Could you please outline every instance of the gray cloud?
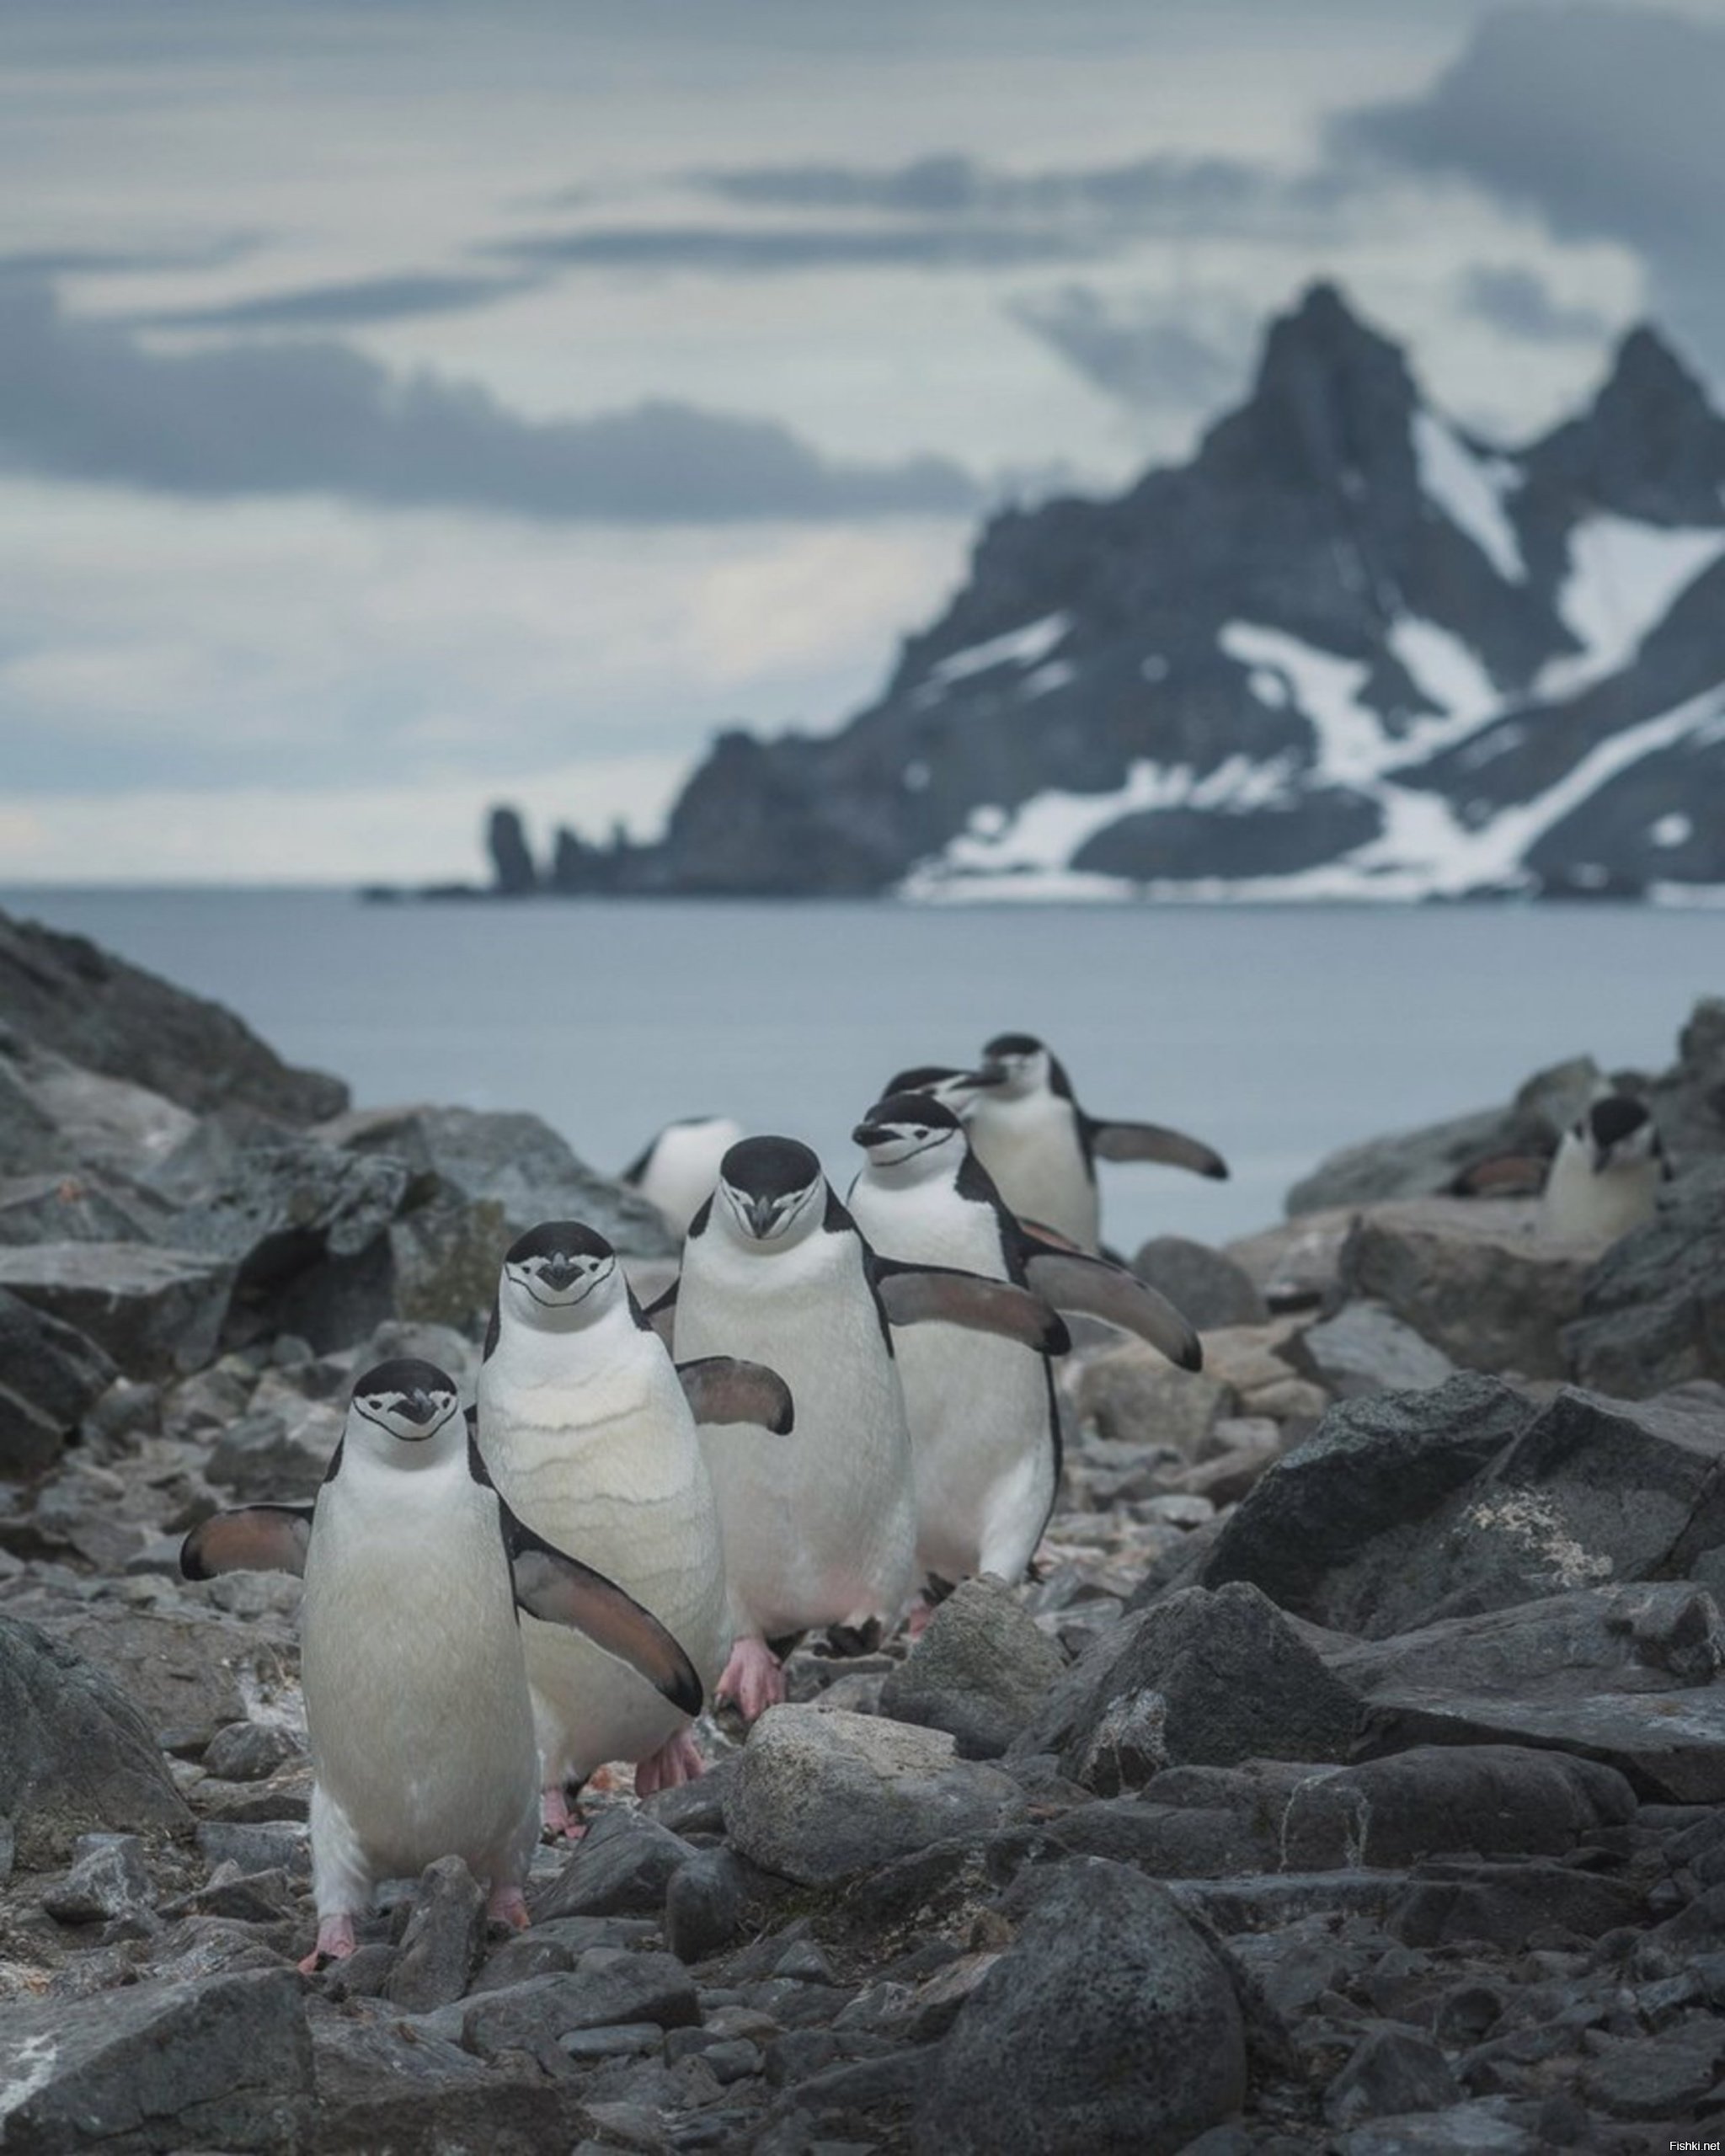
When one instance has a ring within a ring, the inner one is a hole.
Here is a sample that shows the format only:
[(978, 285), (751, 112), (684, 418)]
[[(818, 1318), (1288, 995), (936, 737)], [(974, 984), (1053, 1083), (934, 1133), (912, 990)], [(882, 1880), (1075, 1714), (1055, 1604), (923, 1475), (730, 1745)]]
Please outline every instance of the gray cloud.
[(264, 241), (258, 232), (235, 232), (173, 246), (131, 248), (68, 248), (0, 252), (0, 278), (34, 278), (76, 275), (127, 275), (224, 267), (256, 252)]
[(975, 483), (953, 462), (928, 456), (878, 467), (830, 462), (781, 425), (660, 401), (585, 419), (536, 422), (515, 416), (480, 387), (425, 373), (399, 376), (355, 350), (323, 342), (254, 343), (184, 354), (153, 354), (120, 326), (67, 318), (44, 285), (0, 284), (0, 459), (35, 472), (205, 496), (317, 493), (386, 505), (492, 510), (542, 519), (672, 522), (969, 511), (980, 499)]
[(486, 253), (547, 268), (644, 270), (744, 275), (833, 270), (1002, 269), (1082, 259), (1096, 250), (1080, 234), (960, 222), (892, 229), (819, 226), (801, 227), (617, 227), (531, 234), (486, 244)]
[(1607, 318), (1594, 307), (1560, 302), (1536, 272), (1518, 264), (1477, 264), (1466, 270), (1456, 281), (1457, 300), (1464, 312), (1511, 336), (1534, 344), (1592, 344), (1608, 335), (1611, 325)]
[(1120, 164), (1014, 174), (950, 152), (927, 157), (898, 167), (871, 168), (813, 163), (720, 169), (694, 175), (697, 184), (729, 200), (778, 210), (866, 211), (911, 218), (994, 221), (998, 227), (1076, 227), (1095, 232), (1169, 232), (1216, 237), (1332, 224), (1354, 202), (1359, 182), (1346, 170), (1322, 168), (1293, 175), (1233, 157), (1157, 154)]
[(1418, 99), (1357, 110), (1334, 124), (1332, 142), (1343, 155), (1362, 153), (1406, 168), (1463, 176), (1516, 205), (1534, 209), (1558, 237), (1612, 239), (1634, 248), (1646, 263), (1658, 311), (1725, 361), (1725, 270), (1718, 241), (1718, 205), (1725, 189), (1725, 29), (1651, 8), (1574, 5), (1503, 8), (1482, 18), (1459, 58)]
[(408, 272), (298, 288), (201, 307), (164, 310), (129, 318), (132, 327), (196, 329), (232, 329), (350, 327), (493, 306), (542, 282), (538, 276)]
[(1013, 302), (1007, 310), (1012, 319), (1044, 342), (1097, 388), (1135, 411), (1207, 407), (1239, 388), (1255, 323), (1247, 309), (1210, 300), (1147, 298), (1125, 308), (1088, 286), (1070, 285), (1051, 293)]

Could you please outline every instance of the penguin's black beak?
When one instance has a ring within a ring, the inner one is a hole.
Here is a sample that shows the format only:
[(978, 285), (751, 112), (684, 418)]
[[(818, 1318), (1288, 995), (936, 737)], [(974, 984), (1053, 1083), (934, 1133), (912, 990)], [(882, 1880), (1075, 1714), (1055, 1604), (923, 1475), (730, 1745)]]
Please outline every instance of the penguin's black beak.
[(395, 1412), (403, 1418), (418, 1424), (425, 1424), (430, 1422), (435, 1410), (435, 1402), (433, 1396), (422, 1389), (417, 1389), (412, 1392), (401, 1396)]
[(985, 1061), (966, 1075), (965, 1083), (980, 1090), (993, 1089), (1006, 1083), (1009, 1074), (1002, 1064), (991, 1059)]
[(570, 1286), (577, 1277), (578, 1269), (574, 1261), (562, 1253), (556, 1253), (544, 1262), (542, 1267), (542, 1277), (553, 1292), (560, 1292)]
[(776, 1219), (776, 1202), (768, 1197), (757, 1197), (750, 1200), (747, 1209), (750, 1224), (756, 1239), (766, 1239)]
[(886, 1128), (865, 1121), (855, 1127), (851, 1135), (853, 1143), (866, 1150), (884, 1140), (891, 1134)]

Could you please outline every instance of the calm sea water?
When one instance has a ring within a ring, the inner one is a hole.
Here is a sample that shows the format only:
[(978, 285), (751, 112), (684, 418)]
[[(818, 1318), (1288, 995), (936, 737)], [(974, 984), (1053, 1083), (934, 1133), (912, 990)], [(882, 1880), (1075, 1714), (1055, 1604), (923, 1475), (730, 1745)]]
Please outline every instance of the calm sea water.
[(1718, 918), (1626, 908), (1288, 909), (985, 908), (917, 910), (886, 905), (652, 903), (367, 905), (334, 891), (0, 891), (5, 909), (81, 933), (238, 1011), (290, 1059), (339, 1072), (362, 1105), (417, 1099), (537, 1111), (595, 1165), (617, 1169), (667, 1119), (717, 1112), (813, 1143), (841, 1183), (857, 1163), (846, 1133), (889, 1075), (910, 1063), (963, 1061), (998, 1030), (1033, 1031), (1056, 1047), (1092, 1111), (1170, 1122), (1217, 1145), (1235, 1171), (1225, 1185), (1154, 1166), (1104, 1166), (1104, 1229), (1124, 1249), (1156, 1231), (1222, 1239), (1278, 1218), (1285, 1187), (1327, 1150), (1367, 1135), (1500, 1101), (1533, 1069), (1589, 1050), (1607, 1067), (1663, 1068), (1695, 995), (1725, 985), (1725, 932)]

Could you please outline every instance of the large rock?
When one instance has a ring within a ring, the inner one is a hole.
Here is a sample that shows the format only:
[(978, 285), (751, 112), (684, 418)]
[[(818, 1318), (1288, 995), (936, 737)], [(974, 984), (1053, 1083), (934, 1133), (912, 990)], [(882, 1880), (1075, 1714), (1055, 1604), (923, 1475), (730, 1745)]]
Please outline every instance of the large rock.
[(557, 1133), (534, 1115), (418, 1106), (356, 1112), (334, 1119), (317, 1134), (330, 1144), (362, 1155), (386, 1155), (405, 1163), (409, 1179), (401, 1215), (389, 1230), (398, 1313), (404, 1319), (465, 1325), (493, 1302), (502, 1253), (518, 1235), (543, 1219), (581, 1219), (606, 1238), (626, 1257), (674, 1256), (674, 1244), (654, 1207), (580, 1161)]
[(1712, 995), (1698, 999), (1679, 1035), (1677, 1064), (1646, 1088), (1647, 1097), (1669, 1154), (1685, 1169), (1714, 1156), (1725, 1155), (1725, 997)]
[(1306, 1441), (1270, 1467), (1223, 1526), (1204, 1556), (1199, 1577), (1206, 1587), (1249, 1580), (1284, 1608), (1313, 1621), (1347, 1631), (1394, 1631), (1432, 1613), (1433, 1591), (1424, 1580), (1408, 1582), (1405, 1570), (1432, 1514), (1465, 1488), (1519, 1436), (1537, 1412), (1523, 1396), (1496, 1380), (1466, 1374), (1426, 1394), (1381, 1394), (1332, 1408)]
[(446, 1856), (427, 1866), (419, 1880), (407, 1925), (385, 1983), (383, 1995), (398, 2006), (410, 2012), (428, 2012), (454, 2003), (464, 1994), (480, 1956), (485, 1939), (485, 1892), (458, 1856)]
[(1394, 1753), (1410, 1744), (1508, 1744), (1555, 1747), (1616, 1769), (1647, 1798), (1701, 1804), (1725, 1801), (1725, 1686), (1716, 1680), (1725, 1662), (1725, 1625), (1710, 1595), (1683, 1582), (1585, 1592), (1434, 1625), (1377, 1642), (1338, 1641), (1320, 1648), (1328, 1666), (1365, 1695), (1369, 1705), (1362, 1742), (1367, 1748)]
[(89, 1337), (128, 1377), (149, 1380), (195, 1369), (212, 1358), (225, 1318), (234, 1276), (231, 1263), (194, 1253), (138, 1243), (63, 1242), (0, 1250), (0, 1288)]
[(259, 1613), (248, 1591), (265, 1583), (286, 1601), (299, 1594), (298, 1582), (281, 1575), (238, 1575), (188, 1592), (245, 1610), (242, 1617), (219, 1605), (188, 1611), (67, 1598), (44, 1592), (19, 1596), (7, 1607), (59, 1646), (96, 1666), (156, 1732), (210, 1731), (257, 1715), (291, 1719), (297, 1714), (297, 1651), (291, 1617), (273, 1609)]
[(1656, 1219), (1612, 1244), (1583, 1281), (1579, 1316), (1564, 1329), (1562, 1342), (1568, 1368), (1582, 1384), (1621, 1397), (1642, 1397), (1702, 1378), (1725, 1382), (1725, 1161), (1716, 1161), (1682, 1177), (1663, 1198)]
[(1190, 1459), (1197, 1455), (1218, 1420), (1235, 1411), (1237, 1402), (1232, 1389), (1206, 1373), (1180, 1370), (1146, 1342), (1130, 1338), (1084, 1360), (1077, 1373), (1074, 1405), (1080, 1420), (1111, 1444), (1168, 1447)]
[(227, 1428), (211, 1450), (203, 1469), (206, 1479), (236, 1504), (259, 1502), (302, 1503), (314, 1501), (341, 1435), (345, 1410), (330, 1403), (295, 1401), (278, 1409), (253, 1409)]
[(728, 1836), (738, 1853), (761, 1869), (808, 1885), (825, 1885), (948, 1838), (985, 1832), (1023, 1819), (1027, 1803), (1017, 1785), (998, 1768), (959, 1760), (953, 1737), (943, 1732), (815, 1706), (789, 1705), (768, 1710), (752, 1730), (739, 1768), (725, 1786), (724, 1816)]
[(1031, 1719), (1065, 1667), (1063, 1657), (1015, 1595), (997, 1580), (980, 1578), (964, 1582), (939, 1605), (911, 1653), (889, 1673), (881, 1692), (881, 1712), (898, 1721), (948, 1732), (954, 1737), (961, 1757), (983, 1759), (1001, 1755)]
[(1059, 1753), (1065, 1774), (1106, 1793), (1140, 1782), (1163, 1766), (1187, 1764), (1230, 1766), (1252, 1756), (1314, 1761), (1346, 1758), (1361, 1717), (1358, 1694), (1331, 1675), (1287, 1619), (1255, 1587), (1235, 1582), (1213, 1593), (1199, 1588), (1183, 1588), (1103, 1634), (1059, 1684), (1040, 1712), (1014, 1744), (1014, 1753)]
[(521, 2074), (505, 2073), (397, 2014), (377, 2014), (367, 2001), (350, 2000), (339, 2010), (312, 2009), (312, 2031), (317, 2099), (315, 2137), (307, 2146), (315, 2156), (536, 2156), (574, 2145), (580, 2130), (577, 2095), (566, 2082), (547, 2079), (535, 2067)]
[(1272, 1313), (1303, 1310), (1332, 1301), (1338, 1290), (1341, 1252), (1354, 1226), (1356, 1208), (1343, 1206), (1300, 1214), (1285, 1222), (1226, 1244), (1223, 1252), (1249, 1276)]
[(1030, 2156), (1167, 2156), (1239, 2110), (1246, 2095), (1246, 2047), (1239, 2009), (1226, 1972), (1163, 1888), (1122, 1865), (1074, 1858), (1049, 1879), (1013, 1944), (969, 1993), (941, 2047), (914, 2117), (913, 2145), (921, 2156), (992, 2156), (1007, 2148)]
[(1340, 1261), (1343, 1297), (1375, 1299), (1463, 1368), (1542, 1378), (1566, 1374), (1562, 1329), (1580, 1313), (1583, 1285), (1599, 1255), (1597, 1245), (1557, 1241), (1541, 1234), (1539, 1209), (1533, 1202), (1432, 1198), (1371, 1208), (1361, 1214)]
[(0, 1007), (19, 1033), (89, 1070), (151, 1089), (195, 1113), (235, 1102), (293, 1124), (339, 1114), (346, 1104), (346, 1088), (332, 1077), (287, 1066), (233, 1014), (119, 959), (86, 940), (0, 914)]
[(13, 1034), (8, 1061), (12, 1074), (52, 1125), (54, 1163), (64, 1170), (81, 1166), (130, 1177), (146, 1176), (195, 1131), (198, 1119), (184, 1107), (148, 1087), (84, 1068), (34, 1043), (19, 1042)]
[(387, 1235), (409, 1187), (407, 1164), (386, 1154), (359, 1155), (303, 1138), (238, 1147), (223, 1171), (174, 1217), (172, 1240), (177, 1246), (232, 1262), (236, 1274), (226, 1330), (230, 1342), (291, 1331), (322, 1353), (351, 1347), (394, 1314), (393, 1268)]
[(312, 2121), (312, 2048), (299, 1978), (285, 1967), (172, 1983), (147, 1981), (88, 1999), (8, 2005), (0, 2021), (0, 2097), (8, 2156), (64, 2156), (67, 2151), (111, 2149), (131, 2156), (197, 2149), (293, 2153), (303, 2148)]
[(136, 1705), (104, 1671), (31, 1625), (0, 1616), (0, 1818), (11, 1822), (19, 1865), (41, 1869), (62, 1861), (80, 1834), (93, 1830), (188, 1829), (190, 1815), (164, 1770), (153, 1732)]
[[(1271, 1468), (1218, 1534), (1204, 1562), (1204, 1582), (1250, 1577), (1293, 1612), (1336, 1629), (1377, 1639), (1448, 1615), (1462, 1615), (1596, 1584), (1680, 1572), (1703, 1550), (1725, 1540), (1725, 1411), (1712, 1389), (1648, 1402), (1613, 1401), (1566, 1388), (1538, 1411), (1489, 1380), (1466, 1379), (1423, 1396), (1383, 1396), (1333, 1411), (1308, 1444)], [(1327, 1489), (1337, 1508), (1322, 1524), (1316, 1515)], [(1345, 1494), (1337, 1472), (1344, 1460), (1354, 1463)], [(1398, 1461), (1407, 1468), (1401, 1488), (1391, 1479)]]
[(1136, 1277), (1167, 1296), (1195, 1328), (1204, 1331), (1219, 1326), (1255, 1326), (1266, 1322), (1271, 1312), (1253, 1278), (1237, 1261), (1205, 1244), (1184, 1237), (1164, 1235), (1142, 1244), (1131, 1262)]
[(146, 1241), (172, 1239), (172, 1209), (146, 1189), (121, 1177), (82, 1170), (8, 1177), (0, 1182), (0, 1246), (24, 1246), (48, 1241)]
[(117, 1374), (110, 1358), (83, 1334), (9, 1293), (0, 1291), (0, 1479), (28, 1476), (47, 1468), (58, 1458), (65, 1441)]
[(1379, 1303), (1359, 1301), (1347, 1304), (1333, 1315), (1309, 1326), (1290, 1340), (1286, 1351), (1289, 1360), (1338, 1400), (1356, 1399), (1386, 1391), (1407, 1392), (1431, 1390), (1456, 1374), (1453, 1360)]

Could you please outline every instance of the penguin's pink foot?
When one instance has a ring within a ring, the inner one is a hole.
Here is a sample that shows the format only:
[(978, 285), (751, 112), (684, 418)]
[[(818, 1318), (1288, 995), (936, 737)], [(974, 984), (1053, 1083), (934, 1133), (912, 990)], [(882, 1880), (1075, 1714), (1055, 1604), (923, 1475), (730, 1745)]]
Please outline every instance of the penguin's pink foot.
[(505, 1924), (515, 1929), (528, 1929), (531, 1921), (522, 1890), (518, 1885), (493, 1886), (488, 1898), (486, 1913), (489, 1922)]
[(905, 1630), (908, 1636), (914, 1641), (920, 1638), (930, 1622), (933, 1614), (933, 1606), (920, 1598), (911, 1607), (905, 1622)]
[(326, 1961), (344, 1960), (355, 1951), (355, 1935), (352, 1918), (346, 1914), (325, 1917), (320, 1920), (316, 1944), (312, 1951), (297, 1964), (301, 1973), (310, 1975), (316, 1973)]
[(686, 1730), (678, 1732), (650, 1755), (636, 1764), (634, 1776), (635, 1794), (640, 1798), (690, 1781), (703, 1774), (706, 1764), (691, 1733)]
[(782, 1666), (761, 1639), (744, 1636), (735, 1641), (717, 1689), (718, 1697), (734, 1701), (745, 1722), (752, 1723), (770, 1706), (782, 1703), (788, 1694)]
[(577, 1812), (569, 1805), (561, 1784), (545, 1789), (542, 1793), (542, 1818), (544, 1829), (554, 1838), (563, 1838), (571, 1841), (580, 1839), (586, 1830)]

